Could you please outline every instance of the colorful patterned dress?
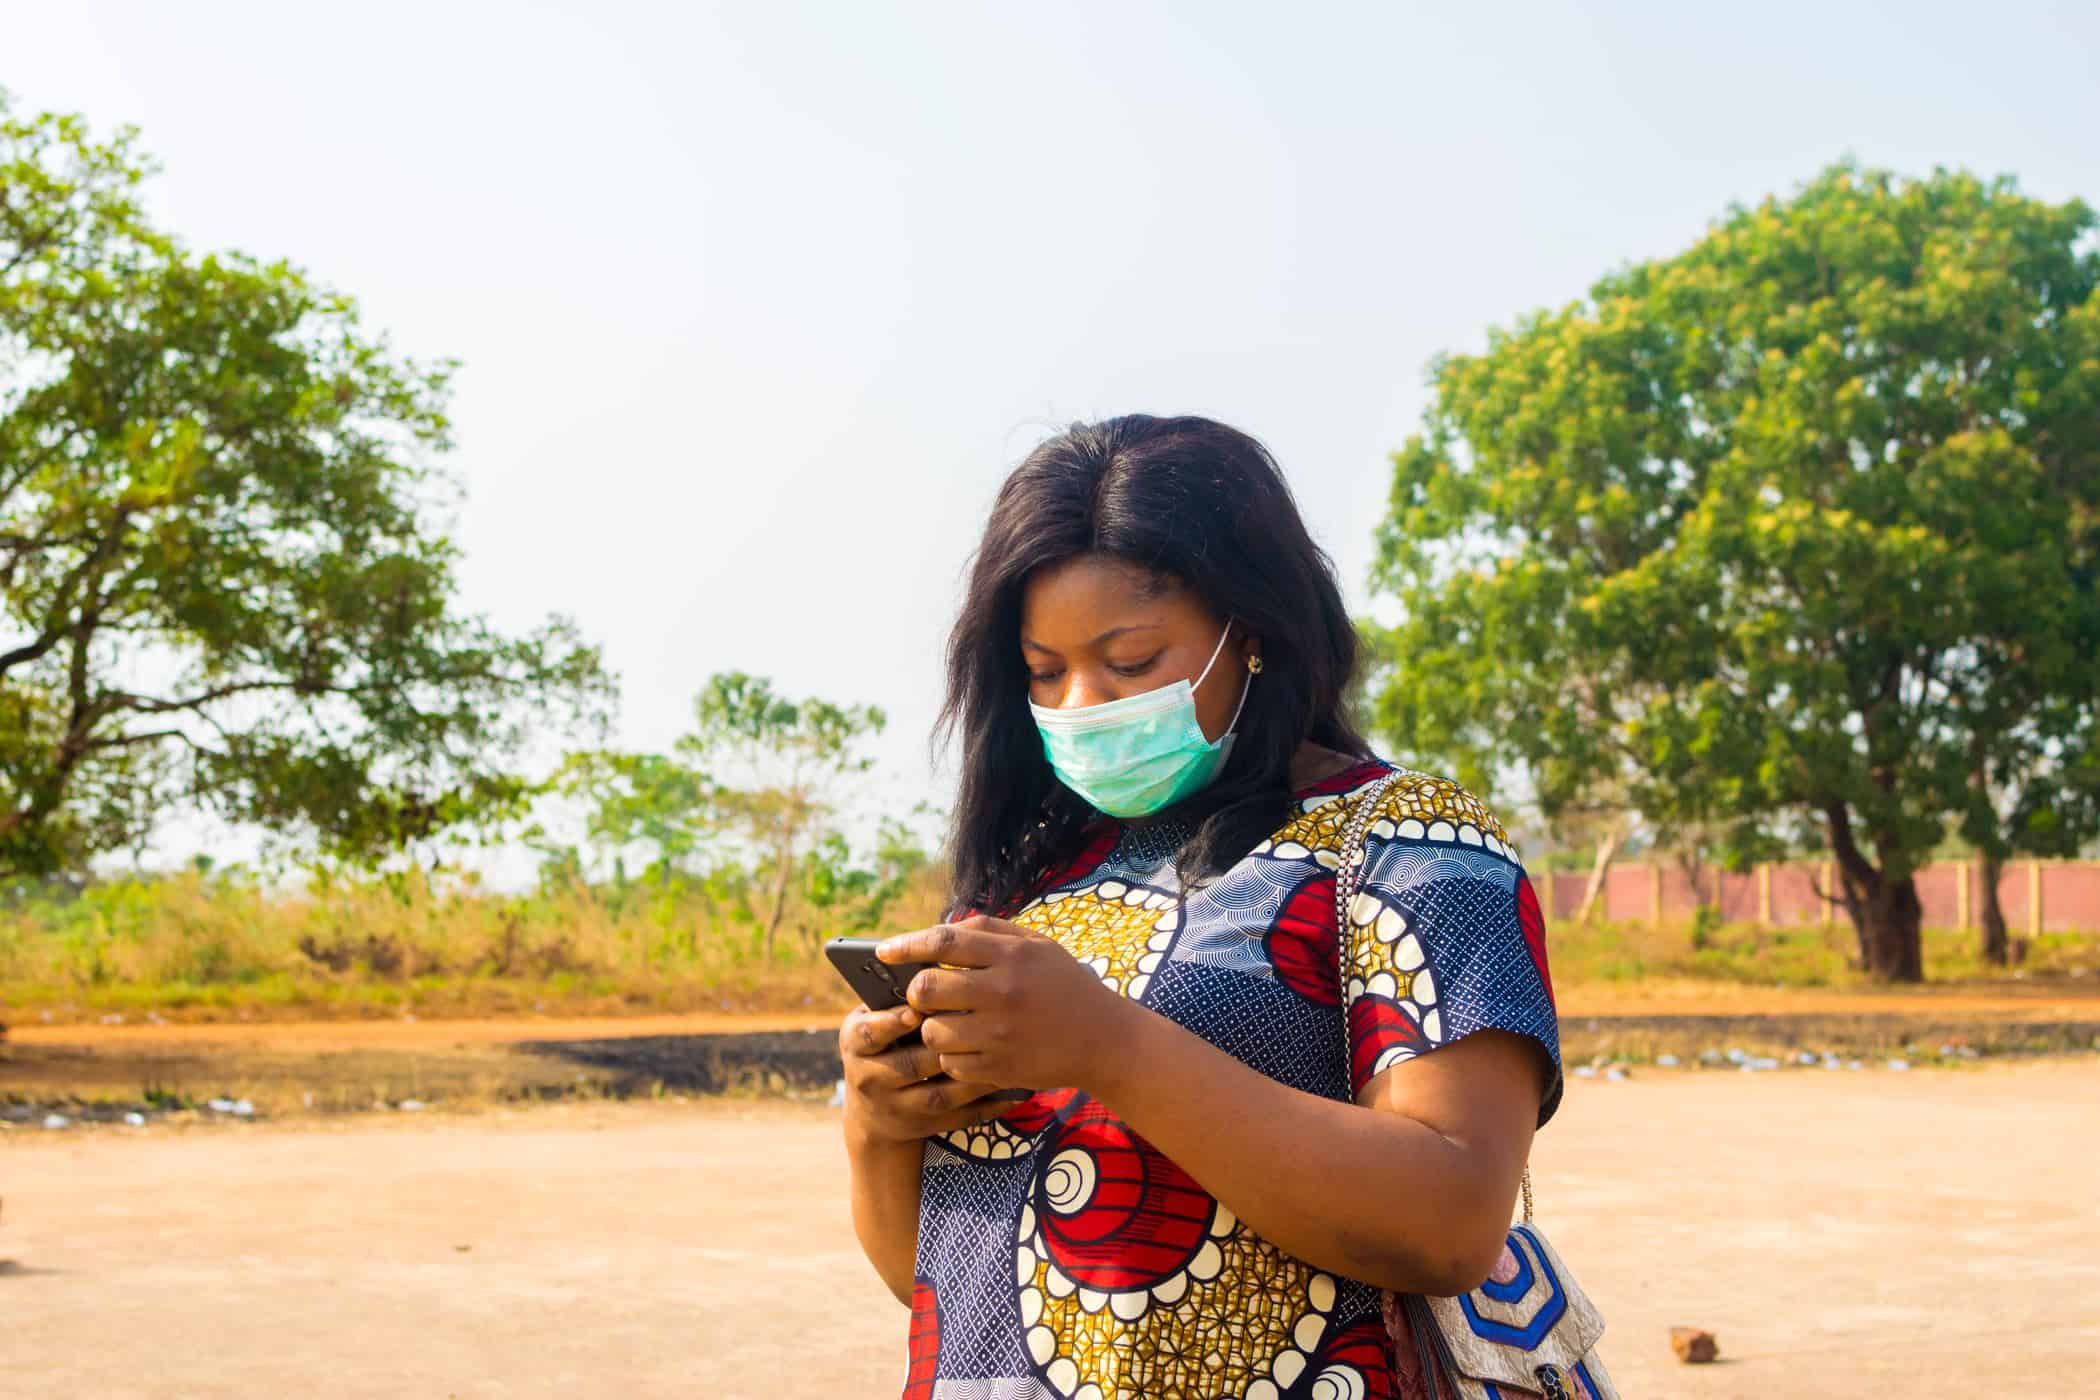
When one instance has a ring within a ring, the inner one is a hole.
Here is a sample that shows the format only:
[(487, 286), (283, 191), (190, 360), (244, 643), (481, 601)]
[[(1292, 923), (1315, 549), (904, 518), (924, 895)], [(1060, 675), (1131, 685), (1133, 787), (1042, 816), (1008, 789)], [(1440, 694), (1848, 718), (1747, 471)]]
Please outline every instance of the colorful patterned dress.
[[(1393, 1395), (1375, 1288), (1316, 1269), (1263, 1240), (1101, 1103), (1071, 1088), (1043, 1090), (996, 1120), (926, 1142), (905, 1400), (1128, 1400), (1132, 1397), (1371, 1400)], [(1471, 795), (1447, 780), (1410, 774), (1387, 790), (1366, 842), (1367, 879), (1350, 912), (1344, 986), (1336, 941), (1333, 872), (1341, 834), (1362, 791), (1394, 766), (1371, 758), (1295, 794), (1296, 815), (1219, 878), (1193, 885), (1180, 912), (1171, 854), (1188, 831), (1168, 819), (1129, 824), (1099, 817), (1078, 856), (1047, 876), (1011, 919), (1055, 938), (1108, 983), (1286, 1085), (1345, 1102), (1379, 1070), (1491, 1026), (1536, 1038), (1554, 1064), (1539, 1123), (1552, 1116), (1561, 1096), (1558, 1038), (1538, 903), (1504, 831)]]

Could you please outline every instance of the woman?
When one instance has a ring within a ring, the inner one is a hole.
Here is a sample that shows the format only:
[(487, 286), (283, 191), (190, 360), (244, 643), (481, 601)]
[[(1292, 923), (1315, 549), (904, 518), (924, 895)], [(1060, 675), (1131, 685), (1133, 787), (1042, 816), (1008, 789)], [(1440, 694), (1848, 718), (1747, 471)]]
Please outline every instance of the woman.
[[(1452, 1295), (1480, 1286), (1498, 1259), (1532, 1137), (1560, 1101), (1559, 1048), (1537, 902), (1501, 827), (1454, 783), (1413, 774), (1388, 789), (1366, 843), (1366, 877), (1338, 947), (1332, 865), (1356, 797), (1394, 766), (1373, 755), (1346, 717), (1357, 645), (1327, 558), (1309, 537), (1275, 463), (1253, 438), (1206, 419), (1132, 416), (1073, 428), (1032, 452), (1000, 490), (948, 648), (948, 693), (939, 728), (963, 737), (950, 922), (885, 941), (886, 962), (938, 963), (911, 978), (907, 1007), (850, 1013), (841, 1027), (854, 1221), (863, 1249), (893, 1293), (912, 1308), (906, 1397), (1394, 1396), (1378, 1289)], [(1001, 1088), (1034, 1091), (1022, 1102), (986, 1098)]]

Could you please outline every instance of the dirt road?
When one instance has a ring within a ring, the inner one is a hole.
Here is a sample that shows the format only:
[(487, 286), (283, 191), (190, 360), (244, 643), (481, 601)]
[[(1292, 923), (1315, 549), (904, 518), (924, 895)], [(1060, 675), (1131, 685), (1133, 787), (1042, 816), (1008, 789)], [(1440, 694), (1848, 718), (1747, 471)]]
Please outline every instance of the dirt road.
[[(448, 1020), (413, 1019), (158, 1024), (42, 1023), (38, 1016), (0, 1036), (0, 1123), (40, 1121), (47, 1111), (116, 1121), (134, 1110), (156, 1118), (187, 1104), (251, 1101), (259, 1116), (276, 1118), (383, 1107), (404, 1101), (452, 1106), (553, 1097), (616, 1097), (761, 1088), (780, 1094), (827, 1095), (840, 1070), (834, 1048), (837, 1013), (814, 1010), (769, 1016), (708, 1014)], [(1836, 1056), (1849, 1061), (1999, 1059), (2100, 1048), (2100, 980), (2005, 981), (1988, 986), (1846, 991), (1656, 982), (1563, 990), (1562, 1049), (1570, 1063), (1691, 1061), (1703, 1055)]]
[[(447, 1117), (379, 1115), (276, 1125), (9, 1133), (0, 1146), (0, 1394), (12, 1396), (571, 1396), (848, 1397), (893, 1395), (901, 1374), (904, 1318), (860, 1258), (848, 1226), (835, 1115), (805, 1104), (723, 1102), (578, 1104)], [(1629, 1397), (1907, 1397), (1948, 1388), (1988, 1395), (2077, 1393), (2100, 1342), (2100, 1216), (2093, 1164), (2100, 1156), (2100, 1059), (1950, 1073), (1641, 1073), (1628, 1083), (1578, 1080), (1536, 1155), (1541, 1216), (1608, 1316), (1606, 1355)], [(1717, 1331), (1726, 1364), (1686, 1369), (1668, 1355), (1665, 1329), (1679, 1321)]]

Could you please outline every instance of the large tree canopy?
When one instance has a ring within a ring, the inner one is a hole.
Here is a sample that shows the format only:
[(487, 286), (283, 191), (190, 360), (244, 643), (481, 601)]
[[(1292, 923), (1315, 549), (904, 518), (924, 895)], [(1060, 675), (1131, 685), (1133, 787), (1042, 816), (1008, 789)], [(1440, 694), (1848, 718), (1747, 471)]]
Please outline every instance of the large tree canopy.
[(1381, 527), (1376, 582), (1401, 600), (1407, 618), (1380, 646), (1394, 661), (1375, 702), (1379, 725), (1412, 753), (1460, 765), (1480, 783), (1513, 766), (1526, 772), (1548, 814), (1615, 784), (1662, 831), (1721, 822), (1744, 851), (1778, 836), (1826, 840), (1870, 971), (1904, 980), (1921, 975), (1915, 867), (1949, 832), (1985, 825), (1979, 789), (2049, 842), (2089, 819), (2100, 619), (2100, 272), (2089, 208), (2022, 197), (2013, 184), (1942, 171), (1911, 182), (1843, 163), (1790, 197), (1734, 210), (1684, 254), (1606, 275), (1582, 301), (1491, 333), (1485, 353), (1441, 359), (1424, 428), (1396, 455), (1390, 512)]
[(456, 548), (437, 517), (455, 488), (434, 461), (449, 444), (444, 410), (450, 365), (407, 362), (360, 328), (354, 305), (287, 266), (234, 255), (197, 256), (147, 223), (134, 196), (150, 170), (129, 130), (97, 142), (75, 117), (17, 116), (0, 90), (0, 874), (76, 869), (97, 853), (140, 841), (167, 811), (196, 806), (310, 838), (337, 854), (367, 858), (522, 798), (528, 783), (506, 767), (538, 723), (600, 718), (611, 691), (596, 654), (559, 618), (526, 637), (505, 637), (456, 604)]

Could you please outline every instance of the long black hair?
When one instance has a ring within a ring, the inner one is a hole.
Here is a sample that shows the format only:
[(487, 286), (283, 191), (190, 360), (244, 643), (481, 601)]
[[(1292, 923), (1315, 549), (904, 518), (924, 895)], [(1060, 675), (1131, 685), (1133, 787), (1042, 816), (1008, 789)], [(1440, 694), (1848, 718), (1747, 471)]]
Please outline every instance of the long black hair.
[(1004, 913), (1071, 849), (1095, 810), (1054, 777), (1029, 708), (1029, 675), (1018, 641), (1024, 587), (1037, 571), (1086, 554), (1136, 565), (1150, 598), (1182, 586), (1262, 640), (1263, 669), (1248, 694), (1228, 760), (1214, 782), (1166, 810), (1194, 829), (1175, 857), (1184, 883), (1221, 873), (1288, 818), (1292, 758), (1307, 740), (1352, 757), (1369, 758), (1371, 750), (1349, 721), (1347, 696), (1358, 662), (1358, 642), (1327, 555), (1311, 538), (1277, 464), (1261, 443), (1243, 432), (1202, 417), (1129, 415), (1071, 427), (1032, 450), (1002, 485), (970, 566), (967, 594), (946, 648), (947, 693), (933, 732), (937, 752), (945, 737), (961, 733), (961, 782), (949, 841), (952, 909)]

